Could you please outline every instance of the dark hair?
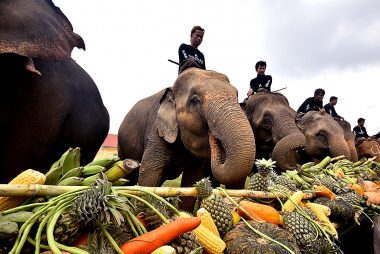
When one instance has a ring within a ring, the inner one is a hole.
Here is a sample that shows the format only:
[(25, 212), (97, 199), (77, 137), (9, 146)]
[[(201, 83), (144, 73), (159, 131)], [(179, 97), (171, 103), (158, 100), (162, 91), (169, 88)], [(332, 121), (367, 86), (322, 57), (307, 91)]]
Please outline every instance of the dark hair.
[(324, 89), (320, 88), (319, 88), (315, 90), (314, 95), (315, 96), (321, 95), (325, 95), (325, 93)]
[(198, 26), (194, 26), (191, 31), (191, 36), (197, 31), (195, 30), (199, 30), (203, 32), (205, 31), (202, 27)]
[(255, 64), (255, 68), (256, 72), (258, 68), (260, 66), (265, 66), (266, 68), (266, 62), (261, 60), (259, 61)]
[(339, 99), (335, 96), (331, 96), (330, 98), (330, 102), (334, 100), (335, 100)]
[(359, 118), (357, 121), (358, 123), (363, 122), (366, 120), (363, 118)]

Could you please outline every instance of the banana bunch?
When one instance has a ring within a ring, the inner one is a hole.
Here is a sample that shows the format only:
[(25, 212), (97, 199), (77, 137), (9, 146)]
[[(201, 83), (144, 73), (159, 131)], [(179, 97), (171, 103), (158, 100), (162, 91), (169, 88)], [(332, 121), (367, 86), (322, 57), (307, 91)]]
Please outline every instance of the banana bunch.
[[(14, 212), (9, 214), (3, 215), (0, 214), (0, 246), (2, 246), (2, 242), (6, 242), (15, 237), (23, 223), (27, 221), (33, 214), (32, 212), (24, 211), (17, 211), (19, 212)], [(0, 251), (1, 253), (1, 249), (0, 247)]]
[[(297, 170), (288, 170), (282, 174), (291, 180), (296, 183), (297, 188), (306, 189), (311, 189), (312, 185), (312, 184), (314, 181), (314, 179), (309, 178), (304, 175), (299, 175)], [(306, 180), (304, 179), (305, 177), (306, 179)]]
[(129, 180), (121, 178), (126, 175), (123, 170), (114, 167), (118, 162), (124, 163), (118, 157), (102, 158), (95, 160), (84, 166), (80, 166), (80, 148), (78, 147), (74, 149), (70, 148), (61, 156), (59, 160), (54, 163), (46, 174), (46, 180), (45, 184), (49, 185), (72, 186), (89, 186), (94, 183), (96, 179), (98, 179), (101, 172), (104, 172), (109, 178), (111, 182), (116, 182), (115, 185), (125, 185)]

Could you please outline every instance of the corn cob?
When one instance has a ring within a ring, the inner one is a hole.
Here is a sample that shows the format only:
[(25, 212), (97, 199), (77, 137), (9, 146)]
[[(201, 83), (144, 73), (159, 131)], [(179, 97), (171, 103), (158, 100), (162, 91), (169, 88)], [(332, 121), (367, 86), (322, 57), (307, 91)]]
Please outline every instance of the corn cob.
[(176, 250), (172, 247), (168, 245), (163, 245), (165, 246), (162, 246), (153, 251), (151, 254), (176, 254)]
[(220, 237), (219, 232), (211, 215), (205, 208), (200, 208), (197, 212), (197, 217), (201, 219), (201, 225), (202, 225), (208, 229), (217, 236)]
[(324, 213), (326, 216), (330, 216), (331, 212), (331, 210), (328, 206), (316, 203), (312, 203), (311, 202), (304, 204), (304, 205), (310, 209), (310, 208), (307, 206), (311, 204), (315, 206), (320, 208)]
[[(192, 231), (194, 233), (206, 252), (210, 254), (221, 254), (223, 253), (225, 248), (226, 248), (226, 244), (221, 238), (217, 236), (204, 226), (202, 224)], [(180, 212), (180, 217), (185, 218), (191, 217), (192, 216), (184, 212)]]
[(312, 203), (306, 203), (305, 205), (315, 214), (322, 225), (323, 226), (327, 227), (329, 233), (332, 235), (337, 237), (338, 235), (338, 234), (334, 226), (326, 215), (321, 207), (316, 204)]
[(293, 193), (285, 203), (282, 208), (282, 211), (289, 212), (293, 212), (297, 204), (298, 205), (299, 205), (303, 197), (303, 192), (301, 191), (295, 191), (297, 192)]
[[(25, 184), (44, 184), (46, 179), (46, 176), (40, 172), (30, 169), (29, 169), (22, 172), (17, 176), (13, 179), (11, 180), (10, 185)], [(26, 198), (27, 197), (0, 197), (0, 211), (3, 211), (8, 209), (13, 208), (21, 204)]]

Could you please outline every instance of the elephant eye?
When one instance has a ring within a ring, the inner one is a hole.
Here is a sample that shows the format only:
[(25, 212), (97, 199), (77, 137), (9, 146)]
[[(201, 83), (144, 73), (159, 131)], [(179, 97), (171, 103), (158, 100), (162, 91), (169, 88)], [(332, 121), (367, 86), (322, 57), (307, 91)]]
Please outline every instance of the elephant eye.
[(194, 104), (199, 104), (201, 101), (197, 95), (193, 95), (190, 100), (190, 104), (196, 105)]

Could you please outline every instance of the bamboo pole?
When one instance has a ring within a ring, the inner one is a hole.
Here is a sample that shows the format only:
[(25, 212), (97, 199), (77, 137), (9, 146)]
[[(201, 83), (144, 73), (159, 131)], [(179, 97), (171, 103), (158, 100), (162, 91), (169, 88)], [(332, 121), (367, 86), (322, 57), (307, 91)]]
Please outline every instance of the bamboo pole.
[[(14, 196), (57, 196), (69, 191), (85, 189), (90, 187), (84, 186), (66, 186), (44, 185), (33, 184), (27, 185), (20, 185), (0, 184), (0, 196), (5, 196), (9, 197)], [(134, 186), (115, 186), (114, 189), (118, 191), (138, 195), (145, 193), (141, 190), (149, 190), (162, 197), (185, 196), (197, 196), (197, 189), (193, 187), (183, 187), (179, 188), (173, 187), (156, 187)], [(226, 189), (227, 194), (233, 197), (246, 197), (268, 199), (279, 197), (286, 197), (282, 194), (276, 194), (269, 192), (245, 190)], [(303, 199), (309, 199), (313, 197), (314, 193), (304, 193)], [(212, 192), (224, 196), (222, 192), (214, 188)]]

